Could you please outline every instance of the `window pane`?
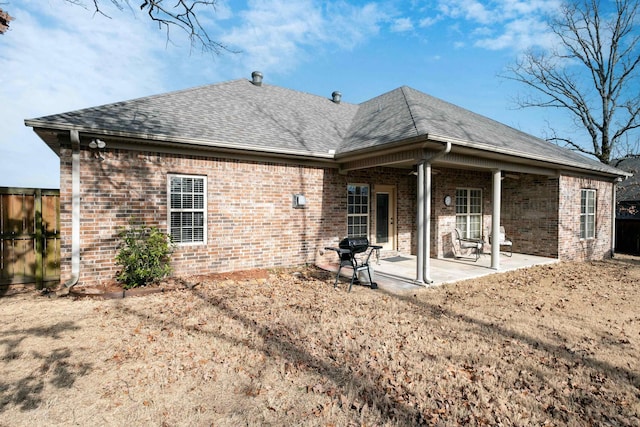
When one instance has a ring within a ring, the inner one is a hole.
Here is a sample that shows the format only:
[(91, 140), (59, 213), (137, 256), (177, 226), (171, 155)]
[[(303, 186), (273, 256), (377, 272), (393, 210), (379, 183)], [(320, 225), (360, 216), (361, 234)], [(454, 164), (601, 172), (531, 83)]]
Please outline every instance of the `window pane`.
[(596, 191), (591, 189), (582, 189), (581, 194), (580, 207), (581, 211), (580, 216), (580, 238), (585, 239), (595, 238), (596, 216)]
[(205, 226), (204, 225), (204, 214), (201, 212), (196, 212), (194, 213), (193, 222), (194, 226), (201, 227)]
[(347, 235), (350, 237), (367, 236), (368, 232), (368, 227), (369, 217), (368, 219), (369, 189), (367, 185), (361, 185), (349, 184), (347, 187)]
[(194, 177), (182, 177), (174, 176), (170, 178), (169, 210), (170, 212), (170, 220), (169, 231), (175, 243), (204, 242), (205, 238), (205, 218), (206, 214), (205, 209), (206, 202), (205, 197), (205, 183), (204, 178)]
[(171, 194), (171, 209), (180, 209), (182, 205), (181, 204), (181, 198), (179, 194)]
[(180, 219), (181, 216), (179, 212), (172, 212), (171, 215), (171, 227), (180, 227), (181, 220)]
[(456, 192), (456, 214), (463, 214), (467, 212), (467, 191), (463, 189), (457, 189)]
[(470, 208), (469, 213), (473, 213), (476, 214), (481, 213), (481, 191), (479, 190), (471, 190), (470, 193), (470, 197), (469, 204)]
[(183, 194), (182, 197), (182, 208), (185, 209), (189, 209), (193, 208), (192, 200), (192, 196), (188, 194)]
[(171, 191), (172, 193), (181, 191), (181, 179), (176, 177), (172, 177), (174, 178), (171, 178)]
[(194, 185), (193, 190), (195, 193), (203, 193), (204, 191), (204, 181), (203, 179), (199, 179), (194, 181)]
[(203, 209), (204, 207), (204, 195), (203, 195), (197, 194), (199, 195), (194, 195), (194, 208), (199, 209)]
[(482, 189), (456, 189), (456, 226), (462, 233), (462, 237), (467, 238), (482, 239)]
[(471, 238), (478, 239), (482, 238), (481, 223), (481, 218), (480, 216), (476, 216), (474, 215), (469, 217), (469, 237)]

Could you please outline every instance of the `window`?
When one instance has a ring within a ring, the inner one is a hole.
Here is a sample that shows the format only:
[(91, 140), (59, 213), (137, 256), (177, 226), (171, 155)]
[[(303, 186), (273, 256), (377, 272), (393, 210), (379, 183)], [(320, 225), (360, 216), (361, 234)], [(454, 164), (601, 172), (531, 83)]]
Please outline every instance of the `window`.
[(369, 210), (369, 189), (368, 185), (350, 184), (347, 186), (348, 194), (348, 200), (347, 205), (348, 209), (347, 222), (348, 225), (347, 232), (348, 237), (364, 237), (368, 236)]
[(581, 203), (580, 207), (581, 211), (580, 216), (580, 239), (591, 239), (595, 238), (596, 200), (596, 191), (592, 189), (581, 189)]
[(169, 232), (174, 243), (206, 243), (206, 178), (199, 176), (177, 175), (170, 175), (168, 181), (169, 209)]
[(456, 226), (462, 233), (464, 238), (482, 239), (482, 189), (456, 189)]

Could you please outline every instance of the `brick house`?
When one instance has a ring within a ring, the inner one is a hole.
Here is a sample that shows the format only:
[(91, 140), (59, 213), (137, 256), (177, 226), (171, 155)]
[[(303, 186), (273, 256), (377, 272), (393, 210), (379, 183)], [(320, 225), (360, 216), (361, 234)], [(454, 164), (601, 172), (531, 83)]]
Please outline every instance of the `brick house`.
[(640, 255), (640, 158), (625, 158), (613, 162), (618, 168), (628, 172), (633, 175), (618, 184), (617, 191), (616, 230), (616, 251), (622, 253)]
[[(364, 235), (390, 254), (404, 253), (417, 255), (416, 283), (430, 282), (430, 257), (451, 257), (453, 249), (452, 231), (457, 226), (467, 236), (486, 240), (496, 237), (501, 224), (518, 243), (517, 252), (568, 260), (596, 259), (611, 256), (613, 245), (615, 182), (626, 173), (405, 86), (357, 105), (341, 102), (339, 91), (326, 98), (262, 83), (262, 74), (254, 72), (251, 80), (242, 79), (38, 118), (25, 121), (61, 159), (61, 279), (67, 283), (90, 284), (114, 279), (118, 229), (134, 217), (167, 230), (178, 245), (172, 259), (175, 274), (217, 272), (333, 261), (322, 248), (336, 244), (342, 237)], [(500, 269), (499, 248), (490, 248), (492, 268)]]

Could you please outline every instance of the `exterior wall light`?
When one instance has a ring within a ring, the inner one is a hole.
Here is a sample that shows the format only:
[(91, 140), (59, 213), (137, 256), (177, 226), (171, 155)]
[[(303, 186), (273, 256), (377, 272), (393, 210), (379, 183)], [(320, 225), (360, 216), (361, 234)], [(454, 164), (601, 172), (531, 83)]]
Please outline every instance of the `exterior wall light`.
[(92, 139), (89, 144), (89, 148), (91, 149), (93, 153), (95, 158), (99, 159), (100, 161), (104, 160), (104, 159), (100, 153), (100, 150), (105, 149), (106, 145), (105, 141), (98, 139)]
[(299, 208), (297, 209), (304, 208), (306, 205), (306, 198), (304, 195), (300, 194), (295, 194), (293, 195), (292, 196), (292, 207), (295, 208)]
[(92, 139), (88, 146), (93, 149), (99, 148), (97, 149), (102, 149), (106, 147), (106, 143), (102, 140), (98, 139)]

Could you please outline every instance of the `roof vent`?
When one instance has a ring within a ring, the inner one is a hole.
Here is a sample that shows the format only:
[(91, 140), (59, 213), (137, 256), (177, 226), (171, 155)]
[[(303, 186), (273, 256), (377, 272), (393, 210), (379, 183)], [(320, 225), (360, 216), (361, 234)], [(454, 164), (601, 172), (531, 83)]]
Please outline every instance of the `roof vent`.
[(341, 92), (337, 91), (334, 91), (332, 94), (332, 101), (337, 104), (340, 104), (341, 100), (341, 96), (342, 96)]
[(255, 86), (260, 86), (262, 85), (263, 75), (260, 71), (255, 71), (253, 72), (252, 73), (252, 84), (257, 85)]

